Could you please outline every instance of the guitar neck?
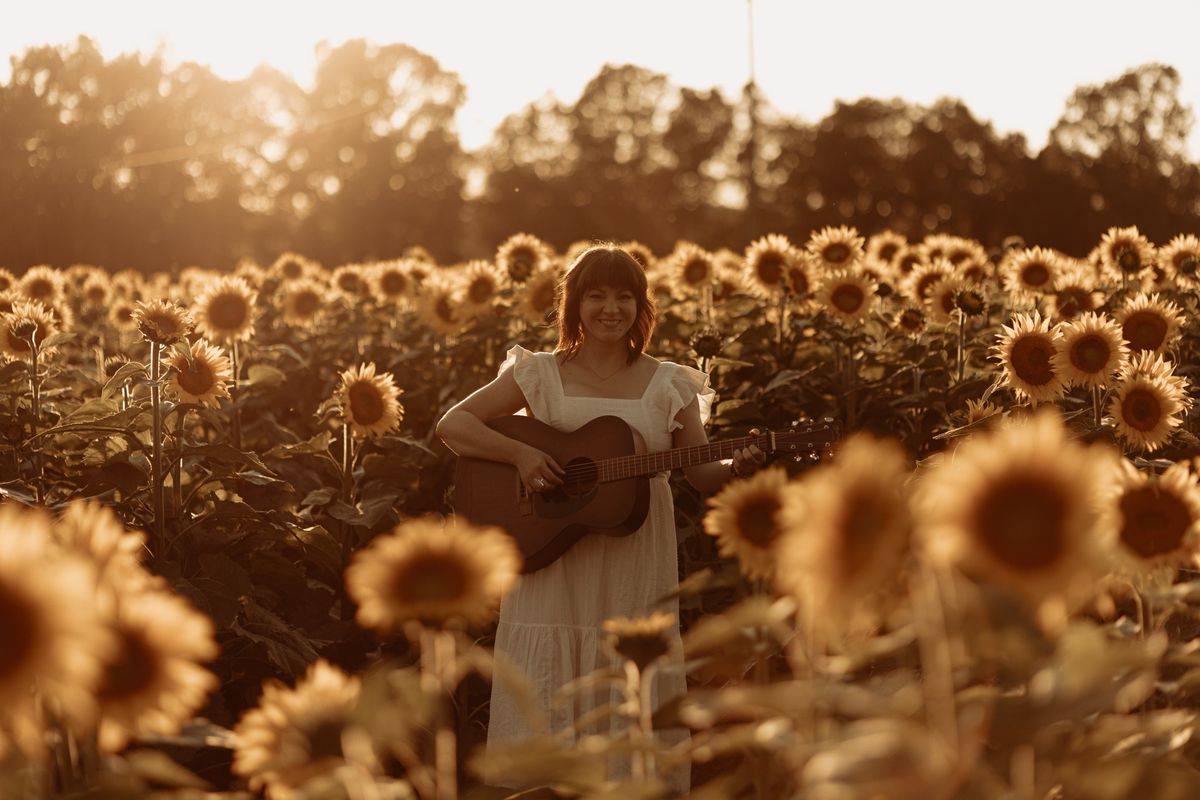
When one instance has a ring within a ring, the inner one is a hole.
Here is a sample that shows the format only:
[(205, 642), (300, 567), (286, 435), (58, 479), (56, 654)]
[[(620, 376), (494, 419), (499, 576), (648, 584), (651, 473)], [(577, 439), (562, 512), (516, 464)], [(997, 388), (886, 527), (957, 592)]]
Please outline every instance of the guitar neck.
[(678, 448), (651, 453), (605, 459), (597, 462), (601, 482), (619, 480), (699, 465), (733, 457), (733, 452), (754, 444), (766, 452), (771, 434), (756, 435), (722, 440), (702, 445)]

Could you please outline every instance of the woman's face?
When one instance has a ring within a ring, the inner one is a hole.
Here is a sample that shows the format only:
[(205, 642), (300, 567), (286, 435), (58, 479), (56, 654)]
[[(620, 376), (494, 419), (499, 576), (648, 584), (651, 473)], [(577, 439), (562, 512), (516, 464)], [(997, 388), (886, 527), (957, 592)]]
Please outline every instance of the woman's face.
[(585, 338), (597, 342), (625, 342), (637, 318), (637, 301), (634, 292), (626, 288), (604, 286), (586, 290), (580, 300), (580, 319)]

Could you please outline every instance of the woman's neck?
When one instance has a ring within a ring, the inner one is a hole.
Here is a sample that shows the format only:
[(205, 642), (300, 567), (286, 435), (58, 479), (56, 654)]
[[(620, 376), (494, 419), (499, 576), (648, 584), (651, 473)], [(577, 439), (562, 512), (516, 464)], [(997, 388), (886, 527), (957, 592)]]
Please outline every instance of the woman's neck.
[(623, 342), (605, 343), (589, 342), (585, 339), (576, 353), (576, 358), (580, 358), (588, 365), (594, 367), (609, 367), (614, 368), (629, 363), (629, 345)]

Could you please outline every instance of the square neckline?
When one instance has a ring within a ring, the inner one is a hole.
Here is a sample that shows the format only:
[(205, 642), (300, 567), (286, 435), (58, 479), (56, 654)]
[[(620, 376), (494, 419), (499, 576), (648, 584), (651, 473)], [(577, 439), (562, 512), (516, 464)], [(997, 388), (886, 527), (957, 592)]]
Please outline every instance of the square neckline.
[(644, 388), (640, 396), (636, 398), (625, 398), (590, 395), (570, 395), (566, 394), (562, 379), (559, 362), (555, 353), (549, 353), (551, 360), (551, 366), (557, 381), (560, 396), (566, 399), (590, 399), (623, 402), (634, 402), (639, 403), (644, 401), (658, 376), (662, 372), (661, 367), (668, 362), (660, 361), (656, 364), (654, 372)]

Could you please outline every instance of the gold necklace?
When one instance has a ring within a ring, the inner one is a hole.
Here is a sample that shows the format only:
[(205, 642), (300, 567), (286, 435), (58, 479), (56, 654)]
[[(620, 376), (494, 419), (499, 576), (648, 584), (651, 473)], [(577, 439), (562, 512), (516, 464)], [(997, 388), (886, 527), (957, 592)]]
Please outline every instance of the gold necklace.
[(611, 373), (607, 375), (602, 375), (591, 367), (584, 363), (577, 360), (575, 362), (601, 381), (607, 381), (617, 374), (628, 367), (628, 364), (623, 364)]

